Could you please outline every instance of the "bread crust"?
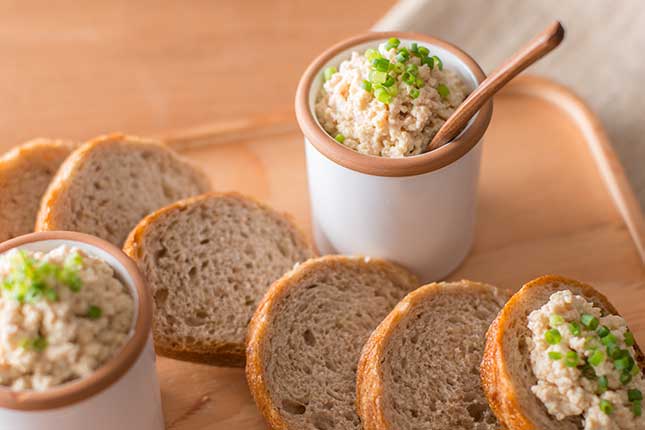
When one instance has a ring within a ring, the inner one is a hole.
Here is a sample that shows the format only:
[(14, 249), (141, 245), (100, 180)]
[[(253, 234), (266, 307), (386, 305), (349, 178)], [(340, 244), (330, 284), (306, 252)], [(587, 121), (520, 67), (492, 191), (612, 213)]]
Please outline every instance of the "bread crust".
[[(364, 430), (399, 430), (394, 428), (385, 415), (385, 401), (384, 397), (385, 385), (382, 359), (387, 348), (391, 337), (401, 321), (413, 311), (415, 307), (434, 295), (439, 294), (446, 287), (440, 283), (432, 283), (420, 287), (404, 297), (374, 331), (364, 346), (359, 360), (357, 374), (357, 389), (356, 408), (361, 419)], [(505, 291), (490, 285), (466, 280), (458, 281), (470, 287), (492, 289), (506, 299), (509, 295)]]
[[(538, 430), (538, 426), (531, 419), (520, 403), (517, 393), (517, 386), (523, 381), (513, 381), (509, 373), (507, 360), (503, 352), (503, 344), (506, 333), (513, 321), (512, 314), (516, 308), (522, 306), (527, 297), (535, 288), (546, 287), (556, 284), (569, 286), (578, 290), (606, 311), (615, 315), (620, 315), (606, 297), (591, 286), (575, 280), (556, 275), (546, 275), (533, 280), (526, 284), (509, 300), (490, 327), (486, 336), (487, 341), (480, 370), (482, 385), (491, 409), (500, 423), (510, 430)], [(636, 360), (642, 371), (645, 362), (642, 352), (639, 347), (635, 344)], [(553, 288), (554, 293), (562, 288)]]
[(359, 264), (376, 264), (389, 271), (396, 270), (398, 274), (407, 278), (407, 282), (414, 284), (418, 283), (417, 278), (404, 269), (384, 260), (372, 259), (367, 263), (364, 258), (356, 257), (338, 256), (334, 255), (311, 259), (297, 266), (274, 283), (262, 299), (249, 325), (247, 337), (246, 358), (246, 375), (249, 388), (259, 410), (273, 430), (288, 430), (288, 424), (282, 416), (273, 402), (268, 390), (267, 377), (264, 370), (265, 354), (264, 346), (268, 333), (268, 329), (273, 316), (273, 311), (276, 305), (291, 288), (297, 287), (299, 281), (304, 278), (311, 269), (321, 264), (342, 264), (348, 262), (359, 262)]
[[(123, 141), (152, 145), (157, 145), (167, 150), (169, 149), (160, 142), (139, 137), (131, 136), (120, 133), (115, 133), (97, 137), (82, 145), (75, 150), (64, 162), (50, 184), (42, 200), (40, 209), (36, 220), (35, 231), (42, 231), (59, 230), (63, 228), (56, 223), (54, 210), (57, 209), (57, 203), (63, 194), (67, 192), (71, 183), (71, 179), (81, 166), (94, 150), (101, 146)], [(196, 176), (196, 180), (200, 182), (200, 187), (204, 190), (211, 189), (210, 182), (206, 174), (189, 160), (181, 158), (183, 162), (191, 165)]]
[[(298, 238), (302, 246), (308, 248), (312, 255), (318, 255), (304, 233), (300, 230), (291, 214), (279, 212), (254, 198), (235, 192), (211, 192), (181, 200), (156, 211), (144, 218), (130, 233), (123, 247), (124, 252), (138, 264), (143, 256), (143, 245), (145, 237), (150, 228), (154, 226), (157, 221), (176, 211), (180, 211), (204, 200), (220, 197), (226, 197), (236, 199), (242, 202), (250, 202), (262, 208), (286, 219), (293, 235)], [(170, 345), (163, 344), (158, 339), (154, 339), (157, 354), (171, 358), (205, 364), (227, 367), (244, 367), (246, 359), (245, 344), (241, 344), (225, 342), (209, 344), (195, 344), (192, 349), (184, 348), (174, 348)]]

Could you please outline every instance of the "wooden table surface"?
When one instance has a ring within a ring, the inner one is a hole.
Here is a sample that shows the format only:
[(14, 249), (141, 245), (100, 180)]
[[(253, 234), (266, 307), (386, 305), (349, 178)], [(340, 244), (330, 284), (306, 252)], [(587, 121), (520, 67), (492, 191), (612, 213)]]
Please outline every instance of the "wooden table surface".
[(231, 0), (179, 2), (144, 0), (87, 1), (61, 0), (51, 3), (8, 1), (0, 3), (0, 53), (0, 151), (33, 137), (42, 136), (82, 139), (113, 131), (160, 136), (196, 127), (252, 121), (259, 115), (285, 118), (295, 127), (293, 116), (293, 98), (299, 77), (306, 66), (321, 50), (336, 41), (366, 30), (393, 4), (395, 0), (373, 0), (369, 2), (334, 0), (315, 2), (296, 0)]

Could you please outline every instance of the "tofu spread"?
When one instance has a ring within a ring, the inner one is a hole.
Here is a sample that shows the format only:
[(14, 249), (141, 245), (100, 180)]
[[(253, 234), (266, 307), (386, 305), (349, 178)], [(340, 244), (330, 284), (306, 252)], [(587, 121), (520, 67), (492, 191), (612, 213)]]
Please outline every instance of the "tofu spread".
[(348, 60), (343, 61), (338, 67), (329, 67), (323, 71), (324, 83), (316, 101), (315, 112), (321, 125), (329, 135), (340, 143), (364, 154), (387, 157), (402, 157), (420, 154), (427, 151), (429, 143), (445, 121), (469, 94), (466, 85), (456, 73), (443, 67), (443, 61), (437, 56), (432, 54), (428, 48), (415, 43), (405, 46), (396, 38), (392, 38), (375, 49), (368, 49), (363, 53), (353, 52)]
[(90, 375), (117, 353), (129, 337), (134, 317), (134, 299), (124, 284), (116, 277), (113, 268), (103, 261), (84, 254), (81, 250), (66, 246), (61, 246), (47, 253), (13, 250), (0, 255), (0, 384), (14, 390), (30, 390), (41, 391)]
[(601, 309), (583, 297), (565, 290), (554, 293), (546, 304), (531, 313), (528, 318), (528, 327), (532, 335), (528, 340), (531, 364), (537, 383), (532, 388), (532, 392), (542, 401), (549, 413), (559, 420), (578, 415), (585, 430), (610, 430), (645, 429), (645, 419), (642, 415), (642, 400), (645, 384), (642, 371), (635, 359), (634, 338), (622, 317), (615, 315), (605, 315)]

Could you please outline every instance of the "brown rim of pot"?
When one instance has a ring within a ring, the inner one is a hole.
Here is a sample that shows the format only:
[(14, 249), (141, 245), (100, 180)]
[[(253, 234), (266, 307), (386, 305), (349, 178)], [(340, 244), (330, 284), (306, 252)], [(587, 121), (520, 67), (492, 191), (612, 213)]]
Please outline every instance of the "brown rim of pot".
[(482, 138), (490, 122), (492, 114), (492, 100), (481, 109), (476, 118), (458, 138), (438, 149), (418, 155), (400, 158), (391, 158), (361, 154), (337, 142), (324, 131), (317, 121), (309, 105), (309, 96), (312, 83), (325, 64), (342, 52), (356, 45), (377, 40), (385, 40), (391, 37), (412, 40), (439, 47), (451, 52), (471, 71), (480, 84), (485, 78), (485, 74), (472, 57), (454, 45), (439, 39), (418, 33), (400, 32), (371, 32), (350, 38), (331, 47), (318, 56), (309, 66), (301, 78), (296, 92), (295, 109), (298, 122), (306, 138), (318, 151), (331, 160), (346, 168), (370, 175), (395, 177), (417, 175), (440, 169), (457, 160), (470, 151)]
[(132, 335), (124, 345), (118, 354), (110, 359), (102, 366), (89, 376), (41, 392), (33, 391), (13, 391), (6, 387), (0, 387), (0, 408), (28, 411), (35, 410), (45, 410), (63, 407), (79, 402), (92, 396), (107, 388), (120, 379), (134, 364), (143, 350), (151, 331), (152, 317), (152, 307), (148, 289), (135, 263), (117, 247), (97, 237), (75, 232), (52, 231), (33, 233), (18, 237), (0, 244), (0, 253), (31, 243), (52, 240), (66, 240), (80, 242), (105, 251), (117, 260), (129, 274), (132, 278), (138, 301), (136, 319)]

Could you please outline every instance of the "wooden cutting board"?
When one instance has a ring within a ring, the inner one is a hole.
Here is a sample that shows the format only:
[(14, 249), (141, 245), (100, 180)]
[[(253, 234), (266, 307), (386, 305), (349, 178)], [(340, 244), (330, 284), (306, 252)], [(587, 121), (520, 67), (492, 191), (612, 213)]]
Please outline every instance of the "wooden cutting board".
[[(625, 317), (641, 343), (645, 343), (645, 269), (639, 251), (643, 249), (643, 217), (626, 180), (598, 122), (583, 103), (567, 90), (549, 81), (533, 77), (521, 77), (496, 97), (493, 120), (486, 137), (482, 166), (476, 239), (471, 254), (450, 279), (469, 278), (516, 290), (525, 282), (542, 274), (555, 273), (577, 278), (595, 285), (611, 299)], [(271, 114), (249, 121), (216, 125), (168, 137), (169, 143), (200, 164), (209, 174), (218, 190), (238, 190), (266, 201), (278, 208), (292, 213), (300, 224), (309, 231), (310, 221), (302, 137), (294, 118)], [(257, 412), (246, 385), (243, 370), (217, 368), (158, 358), (167, 429), (196, 430), (265, 429), (264, 421)]]

